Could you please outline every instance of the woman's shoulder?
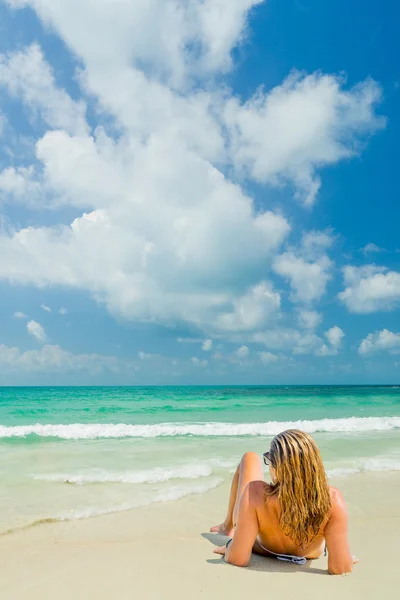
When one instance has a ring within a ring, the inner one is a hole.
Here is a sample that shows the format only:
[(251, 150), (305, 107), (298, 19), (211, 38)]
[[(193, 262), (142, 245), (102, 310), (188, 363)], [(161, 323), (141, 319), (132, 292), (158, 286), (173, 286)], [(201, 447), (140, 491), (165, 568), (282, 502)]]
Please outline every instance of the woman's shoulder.
[(275, 493), (275, 488), (272, 484), (266, 483), (261, 480), (254, 480), (256, 481), (251, 481), (248, 485), (249, 492), (250, 496), (255, 500), (261, 500), (259, 499), (265, 500), (266, 497), (272, 497)]
[(329, 488), (332, 502), (333, 501), (339, 501), (343, 499), (343, 495), (339, 489), (333, 486), (329, 486)]
[(342, 511), (346, 509), (346, 505), (345, 500), (342, 493), (338, 488), (331, 486), (329, 486), (330, 493), (331, 499), (331, 512)]
[(256, 509), (259, 514), (265, 514), (265, 510), (269, 511), (274, 507), (277, 501), (277, 496), (275, 488), (273, 485), (265, 483), (266, 482), (259, 480), (261, 481), (253, 481), (248, 484), (249, 498), (250, 504)]

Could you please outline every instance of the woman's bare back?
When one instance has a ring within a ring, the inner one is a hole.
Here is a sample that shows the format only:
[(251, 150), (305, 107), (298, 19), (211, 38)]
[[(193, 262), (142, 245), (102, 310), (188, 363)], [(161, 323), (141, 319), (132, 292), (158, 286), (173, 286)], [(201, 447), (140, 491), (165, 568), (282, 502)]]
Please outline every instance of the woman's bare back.
[[(283, 533), (279, 523), (280, 510), (279, 501), (275, 492), (274, 495), (271, 485), (260, 481), (253, 484), (255, 493), (253, 497), (256, 503), (256, 511), (259, 524), (259, 532), (255, 543), (253, 549), (257, 554), (268, 555), (265, 551), (267, 549), (276, 554), (289, 554), (297, 556), (304, 556), (308, 558), (318, 558), (324, 550), (325, 542), (324, 533), (330, 514), (325, 521), (317, 537), (309, 544), (305, 547), (301, 548), (289, 537)], [(335, 489), (330, 487), (332, 502), (335, 502)]]

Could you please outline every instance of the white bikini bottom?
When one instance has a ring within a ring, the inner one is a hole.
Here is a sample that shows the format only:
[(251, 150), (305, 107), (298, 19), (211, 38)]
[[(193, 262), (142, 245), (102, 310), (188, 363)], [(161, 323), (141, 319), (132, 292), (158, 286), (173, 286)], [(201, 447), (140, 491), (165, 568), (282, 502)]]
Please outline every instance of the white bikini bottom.
[(282, 561), (291, 562), (296, 564), (301, 565), (305, 564), (307, 560), (306, 557), (298, 556), (287, 554), (278, 554), (271, 551), (263, 546), (257, 538), (257, 541), (261, 548), (269, 554)]

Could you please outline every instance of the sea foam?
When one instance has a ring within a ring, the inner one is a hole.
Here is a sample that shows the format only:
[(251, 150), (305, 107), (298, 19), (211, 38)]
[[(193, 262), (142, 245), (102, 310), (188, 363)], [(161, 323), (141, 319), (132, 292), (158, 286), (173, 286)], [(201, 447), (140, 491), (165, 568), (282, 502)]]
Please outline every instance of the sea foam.
[(208, 481), (201, 484), (191, 485), (184, 484), (173, 486), (168, 489), (153, 495), (145, 499), (109, 506), (90, 506), (80, 509), (76, 509), (57, 516), (47, 517), (36, 520), (21, 526), (17, 526), (4, 531), (0, 532), (0, 536), (11, 534), (19, 531), (46, 524), (58, 522), (80, 520), (110, 514), (128, 511), (137, 508), (157, 503), (173, 501), (192, 495), (202, 494), (215, 488), (223, 481), (221, 478), (210, 478)]
[(365, 459), (357, 459), (350, 463), (327, 470), (327, 474), (329, 478), (341, 477), (345, 477), (365, 472), (370, 472), (375, 473), (400, 471), (400, 455), (394, 456), (381, 456)]
[(80, 423), (68, 424), (39, 424), (15, 426), (0, 426), (0, 438), (25, 437), (31, 435), (67, 439), (150, 438), (184, 436), (219, 437), (256, 436), (273, 436), (286, 429), (297, 428), (309, 433), (322, 432), (362, 432), (387, 431), (400, 428), (400, 417), (368, 417), (360, 418), (356, 417), (331, 419), (287, 421), (288, 422), (273, 421), (261, 423), (227, 423), (219, 422), (197, 423), (164, 423), (147, 425), (117, 424), (84, 424)]
[(85, 472), (52, 474), (34, 475), (34, 479), (44, 481), (49, 481), (81, 485), (89, 484), (108, 483), (135, 484), (147, 484), (162, 483), (178, 479), (194, 480), (205, 477), (209, 477), (212, 473), (212, 467), (208, 464), (199, 464), (197, 465), (187, 465), (165, 468), (159, 467), (143, 471), (124, 471), (122, 472), (97, 469)]

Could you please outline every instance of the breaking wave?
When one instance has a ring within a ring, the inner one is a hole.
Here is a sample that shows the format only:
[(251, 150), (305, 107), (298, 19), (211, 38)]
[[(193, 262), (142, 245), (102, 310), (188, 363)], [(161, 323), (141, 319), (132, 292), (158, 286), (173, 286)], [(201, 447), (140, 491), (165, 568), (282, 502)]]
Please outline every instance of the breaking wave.
[(148, 438), (184, 436), (216, 437), (261, 436), (273, 436), (286, 429), (297, 428), (309, 433), (324, 432), (347, 432), (351, 433), (381, 431), (387, 431), (400, 428), (400, 417), (368, 417), (362, 418), (353, 417), (349, 418), (289, 421), (287, 422), (273, 421), (262, 423), (225, 423), (219, 422), (197, 423), (164, 423), (147, 425), (117, 424), (84, 424), (80, 423), (68, 424), (39, 424), (16, 426), (0, 426), (0, 438), (21, 438), (29, 436), (36, 436), (48, 438), (73, 439)]
[(81, 485), (103, 483), (114, 483), (131, 484), (162, 483), (177, 479), (183, 479), (192, 480), (204, 477), (209, 477), (212, 473), (212, 467), (206, 464), (200, 464), (198, 465), (189, 465), (167, 468), (158, 467), (144, 471), (109, 471), (98, 469), (79, 473), (51, 474), (35, 475), (34, 479), (38, 480)]

